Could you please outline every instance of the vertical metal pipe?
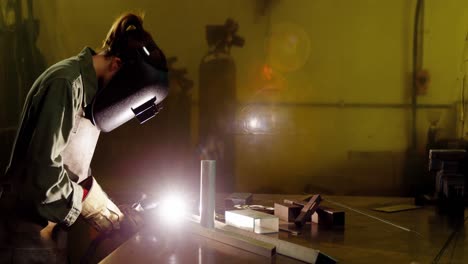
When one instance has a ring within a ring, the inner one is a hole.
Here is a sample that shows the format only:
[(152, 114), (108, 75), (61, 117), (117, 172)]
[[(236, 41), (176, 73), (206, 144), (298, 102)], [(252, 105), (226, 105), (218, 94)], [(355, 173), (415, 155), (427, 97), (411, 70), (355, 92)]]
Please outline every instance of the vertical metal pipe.
[(423, 37), (424, 23), (424, 0), (417, 0), (414, 19), (413, 38), (413, 63), (412, 82), (411, 105), (412, 105), (411, 112), (412, 121), (411, 126), (411, 139), (410, 146), (411, 150), (417, 150), (417, 104), (418, 102), (417, 97), (418, 95), (417, 90), (416, 77), (418, 71), (422, 69), (423, 59)]
[(215, 206), (215, 189), (216, 167), (216, 160), (201, 160), (201, 169), (200, 192), (200, 208), (199, 206), (200, 214), (200, 223), (203, 227), (210, 228), (214, 228)]

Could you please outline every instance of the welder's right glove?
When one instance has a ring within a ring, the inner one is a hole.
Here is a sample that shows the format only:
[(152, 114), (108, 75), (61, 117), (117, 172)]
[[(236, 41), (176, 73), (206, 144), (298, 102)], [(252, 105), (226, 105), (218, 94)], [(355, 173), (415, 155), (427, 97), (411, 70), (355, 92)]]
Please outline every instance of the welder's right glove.
[(116, 230), (120, 229), (120, 223), (123, 221), (124, 217), (123, 213), (120, 210), (108, 197), (101, 187), (93, 177), (88, 181), (92, 181), (91, 186), (90, 186), (82, 204), (82, 209), (81, 214), (87, 222), (91, 224), (97, 231), (107, 233)]

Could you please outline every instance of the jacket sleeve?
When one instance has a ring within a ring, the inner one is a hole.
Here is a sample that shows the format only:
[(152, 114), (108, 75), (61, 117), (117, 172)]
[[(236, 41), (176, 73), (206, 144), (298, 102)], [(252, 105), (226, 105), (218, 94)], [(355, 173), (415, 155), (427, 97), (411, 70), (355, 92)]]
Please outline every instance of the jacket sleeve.
[(72, 83), (65, 79), (54, 79), (44, 88), (44, 94), (32, 100), (39, 100), (34, 104), (38, 108), (31, 110), (37, 115), (34, 130), (28, 150), (28, 155), (31, 161), (26, 170), (29, 182), (28, 186), (33, 205), (41, 216), (50, 221), (57, 223), (62, 223), (68, 226), (74, 223), (81, 212), (82, 204), (83, 189), (76, 183), (71, 181), (64, 167), (61, 155), (66, 146), (74, 124), (76, 109), (77, 99), (73, 97)]

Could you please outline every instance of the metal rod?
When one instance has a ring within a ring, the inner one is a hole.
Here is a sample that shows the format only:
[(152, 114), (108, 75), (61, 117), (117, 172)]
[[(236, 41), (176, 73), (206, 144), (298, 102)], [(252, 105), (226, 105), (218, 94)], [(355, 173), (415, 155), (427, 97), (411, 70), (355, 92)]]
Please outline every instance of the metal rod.
[(381, 222), (392, 226), (407, 232), (411, 232), (415, 233), (420, 236), (422, 236), (421, 234), (410, 229), (393, 223), (389, 221), (363, 212), (345, 205), (331, 200), (327, 199), (322, 199), (328, 202), (357, 213), (363, 215)]
[(208, 228), (214, 228), (215, 210), (215, 189), (216, 167), (216, 160), (201, 160), (201, 170), (200, 193), (200, 219), (201, 217), (200, 223), (203, 227)]
[(264, 235), (258, 234), (230, 226), (223, 223), (216, 221), (216, 229), (218, 229), (230, 232), (236, 233), (242, 236), (249, 237), (276, 246), (276, 253), (306, 262), (307, 263), (337, 263), (337, 261), (331, 257), (323, 253), (318, 250), (305, 246), (282, 240), (278, 238)]
[(190, 232), (225, 244), (238, 248), (260, 255), (267, 257), (272, 257), (276, 252), (276, 246), (272, 244), (257, 240), (253, 238), (242, 236), (236, 233), (222, 230), (220, 229), (211, 229), (205, 228), (199, 225), (195, 222), (189, 221), (189, 228)]

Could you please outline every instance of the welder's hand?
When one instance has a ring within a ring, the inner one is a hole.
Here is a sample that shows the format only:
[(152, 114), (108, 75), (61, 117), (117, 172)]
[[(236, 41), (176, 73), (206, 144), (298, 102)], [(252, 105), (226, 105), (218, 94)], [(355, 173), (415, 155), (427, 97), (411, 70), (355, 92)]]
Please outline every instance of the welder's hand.
[(144, 224), (144, 220), (142, 214), (136, 210), (130, 205), (120, 205), (119, 207), (120, 209), (123, 213), (123, 219), (120, 224), (121, 225), (121, 229), (123, 232), (130, 233), (134, 233), (138, 231)]
[(93, 177), (92, 179), (92, 183), (84, 200), (82, 204), (82, 209), (81, 214), (87, 222), (89, 222), (98, 232), (108, 233), (114, 230), (120, 229), (120, 222), (122, 222), (124, 218), (123, 214), (120, 210), (108, 197)]

